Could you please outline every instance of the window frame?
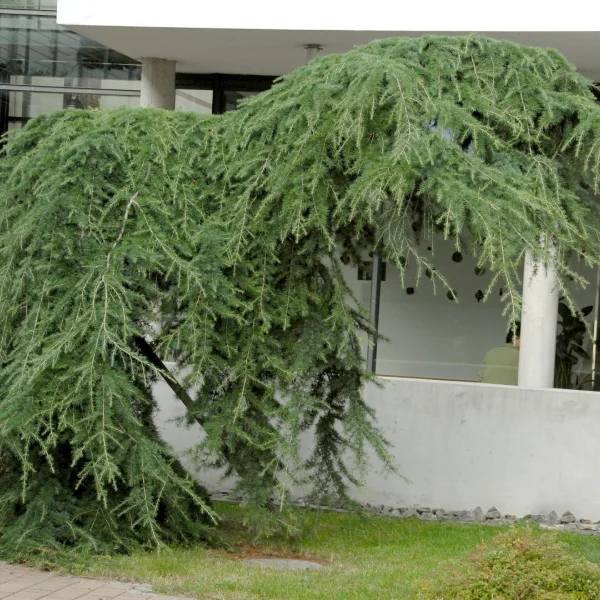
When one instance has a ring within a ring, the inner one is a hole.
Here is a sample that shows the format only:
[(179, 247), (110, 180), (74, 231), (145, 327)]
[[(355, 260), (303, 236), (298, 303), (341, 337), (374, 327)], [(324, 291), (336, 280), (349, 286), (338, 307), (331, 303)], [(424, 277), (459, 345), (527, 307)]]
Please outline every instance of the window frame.
[(225, 98), (226, 92), (262, 92), (270, 89), (278, 76), (211, 73), (212, 74), (182, 73), (177, 73), (176, 78), (176, 89), (185, 89), (208, 90), (213, 92), (212, 110), (212, 114), (221, 114), (225, 112), (226, 103)]

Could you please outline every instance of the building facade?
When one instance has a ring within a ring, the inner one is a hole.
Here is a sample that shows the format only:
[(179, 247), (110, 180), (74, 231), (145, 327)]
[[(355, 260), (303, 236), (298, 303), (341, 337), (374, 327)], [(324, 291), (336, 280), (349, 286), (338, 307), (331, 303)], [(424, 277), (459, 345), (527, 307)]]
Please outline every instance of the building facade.
[[(237, 1), (230, 11), (216, 4), (205, 4), (184, 0), (173, 0), (168, 7), (156, 2), (103, 0), (58, 0), (58, 22), (81, 35), (118, 51), (117, 57), (130, 56), (141, 106), (220, 112), (235, 108), (239, 99), (269, 87), (275, 76), (285, 74), (320, 54), (338, 53), (380, 37), (417, 36), (427, 33), (455, 34), (473, 31), (526, 44), (558, 48), (591, 80), (600, 82), (600, 32), (600, 17), (574, 7), (566, 14), (545, 10), (536, 3), (518, 3), (510, 0), (502, 11), (485, 10), (470, 0), (453, 3), (436, 2), (397, 8), (376, 0), (367, 7), (343, 5), (336, 1), (320, 2), (309, 0), (300, 8), (282, 8), (280, 4), (267, 0), (248, 5)], [(376, 355), (364, 344), (370, 367), (379, 375), (466, 381), (477, 381), (485, 352), (503, 342), (507, 323), (502, 315), (503, 288), (499, 284), (485, 303), (481, 301), (492, 275), (479, 270), (473, 257), (456, 255), (451, 245), (442, 240), (431, 251), (437, 263), (457, 286), (458, 304), (444, 295), (436, 295), (427, 280), (417, 282), (417, 273), (409, 273), (402, 283), (395, 268), (373, 268), (371, 257), (365, 256), (365, 269), (346, 268), (348, 280), (359, 301), (371, 309), (388, 341), (379, 345)], [(552, 279), (538, 278), (533, 286), (525, 285), (524, 300), (534, 308), (524, 313), (521, 382), (526, 387), (553, 387), (553, 367), (555, 326), (547, 327), (548, 321), (555, 322), (557, 300)], [(577, 384), (588, 390), (595, 386), (596, 353), (591, 339), (586, 340), (589, 357), (578, 364)], [(594, 306), (590, 321), (598, 322), (597, 274), (583, 268), (585, 277), (595, 285), (574, 292), (581, 307)]]
[[(539, 3), (505, 2), (501, 10), (487, 11), (471, 0), (392, 6), (382, 0), (373, 0), (368, 6), (310, 0), (290, 8), (270, 0), (229, 5), (173, 0), (167, 4), (145, 0), (57, 0), (10, 0), (0, 0), (0, 133), (9, 132), (22, 126), (32, 116), (61, 108), (108, 108), (125, 105), (219, 113), (235, 109), (241, 99), (269, 88), (275, 79), (321, 54), (340, 53), (377, 38), (432, 33), (457, 34), (478, 31), (494, 37), (561, 50), (590, 81), (600, 81), (600, 12), (593, 14), (578, 0), (566, 11), (551, 11)], [(552, 273), (525, 266), (523, 328), (519, 390), (476, 383), (485, 352), (504, 341), (507, 323), (502, 313), (503, 288), (497, 284), (487, 302), (481, 302), (492, 275), (478, 268), (476, 258), (459, 253), (441, 239), (436, 247), (427, 248), (441, 269), (455, 283), (458, 299), (435, 293), (429, 280), (409, 270), (403, 282), (392, 265), (379, 265), (378, 257), (365, 256), (362, 267), (344, 266), (346, 278), (358, 301), (368, 308), (388, 341), (380, 343), (375, 357), (365, 339), (365, 359), (387, 385), (383, 391), (369, 388), (366, 393), (378, 411), (386, 415), (386, 430), (398, 449), (400, 469), (413, 485), (375, 478), (368, 483), (370, 500), (383, 496), (396, 503), (417, 503), (455, 509), (495, 503), (506, 512), (565, 510), (582, 484), (596, 479), (587, 455), (600, 449), (593, 435), (596, 395), (582, 391), (548, 391), (553, 385), (558, 295)], [(581, 265), (580, 270), (592, 285), (574, 293), (580, 307), (593, 307), (588, 322), (594, 334), (585, 339), (589, 359), (581, 359), (572, 388), (596, 390), (596, 333), (600, 314), (599, 275)], [(176, 412), (165, 389), (158, 394), (164, 433), (178, 450), (184, 450), (186, 435), (166, 423)], [(577, 508), (591, 518), (600, 518), (600, 491), (592, 483)], [(523, 428), (514, 426), (522, 409), (538, 439), (537, 451)], [(565, 426), (573, 403), (578, 403), (579, 419), (574, 429)], [(552, 465), (547, 462), (549, 449), (556, 443), (569, 452), (552, 456)], [(406, 471), (402, 469), (403, 457), (412, 451)], [(463, 472), (455, 482), (442, 474)], [(578, 423), (584, 436), (571, 439)], [(543, 473), (544, 485), (538, 484), (534, 472)], [(568, 467), (573, 458), (578, 461), (578, 469)], [(407, 397), (418, 393), (419, 403)]]
[[(18, 129), (30, 119), (38, 115), (65, 108), (108, 109), (120, 106), (138, 106), (140, 102), (142, 71), (141, 61), (132, 58), (57, 23), (57, 0), (0, 0), (0, 136)], [(267, 89), (272, 85), (274, 76), (249, 76), (205, 72), (205, 73), (177, 73), (175, 101), (175, 109), (209, 113), (219, 113), (235, 109), (240, 99)]]

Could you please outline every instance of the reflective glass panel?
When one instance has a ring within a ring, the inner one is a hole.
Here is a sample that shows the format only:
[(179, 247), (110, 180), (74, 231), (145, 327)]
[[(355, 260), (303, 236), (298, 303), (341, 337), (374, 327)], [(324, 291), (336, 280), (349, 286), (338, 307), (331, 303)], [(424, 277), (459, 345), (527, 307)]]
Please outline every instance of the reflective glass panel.
[(0, 8), (34, 9), (52, 10), (57, 8), (57, 0), (0, 0)]
[(98, 81), (126, 81), (139, 80), (141, 76), (141, 67), (137, 62), (121, 54), (67, 30), (57, 24), (55, 18), (46, 16), (17, 15), (5, 14), (0, 16), (0, 73), (5, 77), (54, 77), (63, 81), (52, 83), (76, 87), (96, 87)]
[(212, 114), (212, 108), (213, 94), (212, 90), (180, 89), (176, 91), (176, 99), (175, 110)]
[(225, 110), (226, 112), (238, 109), (239, 102), (246, 98), (257, 95), (260, 92), (248, 91), (243, 92), (235, 91), (224, 91), (225, 101)]
[[(490, 272), (478, 268), (477, 259), (466, 250), (458, 252), (452, 242), (440, 238), (431, 246), (421, 247), (421, 251), (437, 272), (442, 274), (451, 286), (447, 289), (431, 270), (422, 271), (420, 277), (415, 263), (408, 257), (404, 279), (398, 270), (390, 264), (386, 265), (384, 279), (381, 284), (379, 331), (387, 339), (379, 341), (377, 355), (377, 375), (385, 376), (467, 381), (516, 385), (518, 377), (518, 361), (520, 349), (514, 346), (506, 330), (508, 325), (506, 288), (501, 280), (488, 289), (493, 278)], [(597, 273), (578, 260), (572, 267), (592, 284), (583, 290), (573, 283), (570, 291), (577, 307), (586, 311), (585, 321), (588, 329), (580, 342), (569, 338), (571, 328), (562, 326), (563, 319), (557, 308), (558, 334), (557, 341), (568, 349), (574, 360), (562, 385), (574, 389), (593, 389), (594, 345), (589, 334), (593, 329), (597, 308)], [(370, 268), (373, 260), (365, 253), (362, 265), (343, 264), (345, 278), (359, 303), (368, 311), (371, 291)], [(597, 359), (594, 370), (600, 372)]]

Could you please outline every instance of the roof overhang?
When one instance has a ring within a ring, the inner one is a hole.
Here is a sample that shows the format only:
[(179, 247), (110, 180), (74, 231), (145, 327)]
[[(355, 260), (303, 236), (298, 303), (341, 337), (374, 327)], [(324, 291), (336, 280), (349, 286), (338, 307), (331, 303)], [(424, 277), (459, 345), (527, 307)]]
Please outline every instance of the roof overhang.
[(192, 0), (111, 0), (58, 0), (58, 20), (60, 24), (133, 58), (153, 57), (177, 60), (177, 71), (187, 73), (205, 73), (214, 72), (270, 75), (287, 73), (306, 61), (305, 44), (323, 45), (323, 54), (345, 52), (353, 47), (376, 39), (399, 36), (418, 36), (430, 33), (454, 35), (476, 32), (525, 44), (559, 49), (587, 77), (600, 81), (600, 13), (582, 0), (572, 0), (567, 9), (554, 10), (547, 2), (512, 0), (489, 6), (479, 0), (430, 0), (426, 2), (390, 2), (386, 0), (371, 0), (367, 3), (314, 0), (290, 3), (273, 0), (256, 0), (250, 3), (237, 0), (221, 3)]

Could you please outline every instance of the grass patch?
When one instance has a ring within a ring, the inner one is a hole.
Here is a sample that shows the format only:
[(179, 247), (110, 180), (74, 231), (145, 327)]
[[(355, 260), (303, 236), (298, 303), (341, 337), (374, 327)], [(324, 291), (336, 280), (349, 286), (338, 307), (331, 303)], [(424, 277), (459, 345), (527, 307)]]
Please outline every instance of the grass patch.
[[(413, 600), (420, 582), (433, 576), (450, 561), (463, 558), (481, 542), (491, 540), (500, 530), (489, 526), (423, 522), (416, 519), (399, 519), (299, 510), (295, 512), (302, 534), (295, 540), (275, 539), (256, 545), (242, 527), (244, 508), (228, 505), (218, 505), (224, 520), (224, 540), (229, 546), (228, 550), (208, 549), (204, 547), (175, 548), (168, 552), (136, 553), (132, 555), (87, 558), (79, 556), (60, 565), (62, 570), (90, 577), (107, 577), (153, 584), (156, 592), (211, 600), (384, 600), (388, 599)], [(247, 566), (242, 559), (259, 556), (277, 556), (309, 559), (328, 564), (327, 568), (317, 572), (286, 572)], [(552, 535), (567, 543), (570, 552), (596, 563), (600, 563), (600, 538), (544, 532), (537, 530), (536, 535)]]

